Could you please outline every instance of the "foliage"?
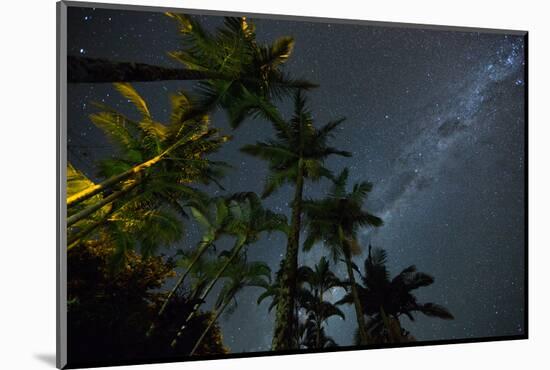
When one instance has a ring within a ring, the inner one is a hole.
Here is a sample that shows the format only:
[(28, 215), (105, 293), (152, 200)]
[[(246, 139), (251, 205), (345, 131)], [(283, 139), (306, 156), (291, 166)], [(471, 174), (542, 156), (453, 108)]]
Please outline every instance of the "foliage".
[(177, 21), (182, 39), (183, 48), (169, 54), (192, 71), (213, 71), (225, 77), (200, 81), (196, 89), (198, 97), (195, 102), (197, 112), (209, 111), (216, 106), (226, 110), (230, 122), (233, 127), (238, 127), (247, 116), (261, 116), (271, 119), (277, 119), (278, 115), (277, 109), (272, 105), (272, 100), (283, 97), (296, 88), (309, 89), (317, 86), (307, 81), (289, 78), (281, 69), (291, 56), (294, 46), (294, 38), (287, 36), (279, 38), (269, 45), (257, 42), (254, 24), (245, 18), (226, 17), (222, 26), (213, 33), (209, 32), (192, 17), (182, 14), (166, 13)]
[[(184, 296), (178, 295), (177, 301), (165, 315), (156, 336), (147, 339), (145, 335), (146, 325), (152, 318), (165, 293), (158, 290), (165, 284), (166, 280), (174, 276), (173, 263), (160, 257), (146, 257), (129, 250), (123, 269), (116, 271), (111, 268), (109, 257), (115, 248), (102, 240), (86, 242), (68, 256), (68, 325), (69, 361), (75, 365), (106, 361), (132, 361), (185, 355), (205, 328), (211, 316), (208, 312), (199, 314), (190, 327), (187, 338), (174, 350), (169, 347), (170, 336), (178, 329), (174, 324), (174, 319), (191, 308), (191, 303)], [(223, 344), (219, 327), (215, 326), (211, 329), (210, 334), (204, 341), (198, 353), (228, 353)]]
[[(453, 315), (443, 306), (433, 303), (419, 303), (412, 291), (433, 284), (434, 278), (426, 273), (418, 272), (414, 265), (407, 267), (391, 280), (387, 267), (387, 259), (386, 252), (382, 249), (369, 247), (369, 254), (364, 263), (365, 276), (361, 276), (362, 284), (357, 285), (358, 292), (365, 315), (369, 316), (368, 328), (373, 337), (382, 342), (399, 341), (403, 338), (390, 338), (389, 329), (384, 322), (386, 315), (392, 326), (399, 326), (398, 332), (409, 335), (401, 329), (399, 319), (402, 314), (406, 316), (412, 321), (416, 320), (414, 314), (418, 312), (430, 317), (435, 317), (447, 320), (454, 319)], [(353, 302), (352, 294), (347, 294), (337, 304), (349, 304)]]
[(306, 99), (299, 89), (294, 95), (294, 113), (289, 122), (278, 119), (272, 119), (273, 125), (276, 132), (276, 139), (245, 146), (240, 150), (246, 153), (255, 156), (268, 162), (270, 172), (265, 184), (262, 196), (266, 197), (286, 183), (294, 183), (294, 196), (291, 204), (292, 210), (291, 222), (289, 228), (287, 247), (284, 262), (281, 266), (280, 282), (278, 292), (276, 318), (272, 348), (275, 350), (292, 348), (291, 337), (295, 337), (298, 328), (293, 311), (295, 304), (299, 247), (301, 224), (303, 191), (305, 179), (318, 180), (323, 177), (331, 178), (332, 174), (324, 165), (325, 159), (331, 155), (352, 156), (349, 152), (339, 150), (326, 145), (331, 132), (339, 126), (343, 120), (330, 122), (320, 129), (316, 129), (313, 124), (312, 115), (306, 107)]
[(262, 197), (267, 197), (285, 183), (296, 183), (299, 172), (299, 164), (303, 165), (303, 176), (308, 179), (316, 181), (323, 177), (331, 178), (332, 174), (324, 165), (325, 159), (332, 155), (338, 155), (350, 158), (351, 153), (328, 146), (327, 140), (332, 136), (333, 132), (344, 120), (340, 119), (326, 124), (319, 129), (314, 128), (312, 116), (306, 105), (306, 100), (302, 92), (298, 91), (294, 96), (294, 114), (288, 122), (280, 120), (274, 122), (273, 126), (276, 131), (276, 139), (266, 141), (244, 146), (241, 150), (245, 153), (259, 158), (268, 162), (270, 174), (267, 178)]
[(306, 320), (299, 325), (300, 341), (301, 346), (308, 348), (322, 348), (335, 346), (336, 344), (333, 339), (326, 335), (325, 330), (325, 326), (328, 319), (334, 316), (338, 316), (344, 320), (345, 316), (343, 312), (333, 304), (325, 300), (325, 293), (335, 288), (342, 288), (343, 284), (330, 269), (328, 260), (323, 256), (313, 269), (307, 266), (301, 266), (298, 273), (303, 286), (299, 291), (299, 300), (300, 309), (304, 309)]
[[(181, 91), (170, 98), (172, 108), (168, 121), (162, 124), (154, 118), (146, 101), (130, 83), (115, 83), (114, 87), (136, 110), (131, 117), (102, 104), (96, 104), (98, 111), (90, 116), (92, 123), (103, 132), (114, 148), (112, 156), (97, 162), (97, 182), (69, 163), (67, 170), (68, 324), (69, 360), (73, 366), (99, 362), (120, 362), (227, 353), (218, 322), (223, 313), (229, 316), (237, 307), (239, 294), (245, 287), (261, 287), (266, 290), (256, 299), (258, 304), (271, 297), (269, 311), (277, 307), (273, 349), (326, 348), (338, 345), (327, 333), (327, 322), (332, 316), (346, 319), (338, 304), (353, 304), (357, 311), (357, 344), (402, 342), (415, 340), (400, 324), (401, 314), (414, 321), (415, 313), (446, 319), (454, 318), (447, 309), (437, 304), (418, 302), (413, 290), (431, 285), (434, 278), (409, 266), (390, 280), (385, 250), (369, 248), (363, 275), (351, 259), (362, 250), (357, 236), (362, 228), (382, 226), (382, 220), (366, 210), (364, 206), (373, 185), (365, 181), (356, 183), (348, 190), (349, 171), (346, 167), (336, 177), (325, 165), (331, 155), (350, 157), (352, 153), (329, 145), (329, 140), (342, 126), (343, 118), (316, 127), (303, 92), (316, 86), (307, 81), (289, 77), (283, 69), (294, 49), (294, 39), (286, 35), (267, 45), (256, 40), (255, 25), (245, 18), (228, 17), (214, 32), (207, 31), (194, 16), (167, 13), (179, 26), (183, 48), (169, 54), (185, 66), (186, 79), (199, 80), (190, 94)], [(234, 129), (248, 118), (262, 117), (272, 124), (276, 135), (271, 139), (243, 146), (240, 151), (268, 162), (269, 172), (261, 196), (249, 191), (210, 198), (200, 190), (200, 186), (217, 186), (224, 190), (220, 183), (227, 165), (208, 158), (231, 139), (211, 126), (209, 114), (218, 108), (225, 110)], [(261, 261), (248, 262), (247, 249), (259, 240), (262, 234), (280, 231), (288, 237), (286, 254), (272, 283), (269, 266)], [(348, 281), (341, 281), (330, 269), (330, 260), (323, 256), (315, 266), (297, 266), (302, 226), (305, 230), (304, 252), (320, 244), (327, 248), (334, 262), (345, 262)], [(290, 224), (285, 216), (265, 208), (261, 201), (286, 184), (294, 185)], [(184, 219), (200, 225), (202, 236), (195, 248), (182, 248), (170, 259), (159, 253), (160, 248), (174, 245), (186, 237)], [(326, 198), (303, 200), (304, 182), (331, 179), (332, 185)], [(279, 115), (275, 102), (293, 94), (294, 111), (287, 121)], [(335, 304), (327, 300), (325, 295), (335, 289), (346, 289), (347, 294)], [(216, 244), (221, 237), (230, 237), (234, 245), (215, 255)], [(200, 310), (208, 299), (213, 303), (212, 312)], [(176, 275), (175, 268), (184, 269), (174, 285), (169, 284)], [(356, 273), (361, 277), (359, 285), (355, 281)]]
[[(169, 124), (165, 125), (154, 120), (145, 101), (130, 84), (115, 84), (120, 93), (132, 102), (141, 117), (140, 121), (135, 121), (105, 106), (99, 106), (104, 110), (91, 116), (92, 120), (117, 147), (118, 154), (99, 163), (100, 176), (107, 178), (106, 182), (113, 182), (99, 193), (69, 207), (69, 216), (81, 214), (91, 207), (99, 207), (97, 211), (79, 218), (69, 229), (70, 238), (80, 242), (95, 235), (90, 232), (85, 235), (79, 235), (92, 221), (103, 227), (107, 227), (118, 247), (117, 253), (123, 256), (124, 250), (133, 249), (138, 245), (144, 255), (150, 255), (160, 246), (170, 245), (181, 238), (183, 230), (180, 218), (187, 217), (185, 203), (205, 196), (190, 185), (197, 183), (209, 184), (221, 175), (220, 168), (223, 164), (207, 160), (206, 156), (220, 148), (230, 137), (219, 135), (218, 130), (209, 128), (208, 116), (185, 121), (179, 120), (182, 110), (188, 109), (188, 99), (182, 94), (172, 97), (173, 109)], [(74, 169), (74, 181), (69, 181), (68, 200), (95, 186), (91, 181), (85, 186), (84, 175)], [(109, 217), (102, 218), (107, 212)]]
[(360, 253), (360, 247), (357, 236), (359, 230), (366, 227), (378, 227), (383, 224), (382, 220), (363, 209), (363, 204), (372, 188), (371, 184), (367, 182), (361, 182), (353, 185), (351, 192), (347, 192), (346, 188), (349, 172), (346, 168), (336, 177), (327, 197), (320, 200), (308, 200), (304, 202), (304, 210), (306, 217), (306, 237), (303, 247), (305, 251), (309, 251), (316, 243), (321, 242), (329, 251), (335, 261), (341, 258), (345, 248), (349, 249), (349, 254), (354, 255)]

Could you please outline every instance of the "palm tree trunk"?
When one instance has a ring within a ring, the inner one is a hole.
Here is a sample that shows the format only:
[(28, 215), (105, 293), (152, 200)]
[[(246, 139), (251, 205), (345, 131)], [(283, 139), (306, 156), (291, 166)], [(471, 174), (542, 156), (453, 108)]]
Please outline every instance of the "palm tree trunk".
[(185, 320), (183, 324), (180, 329), (171, 343), (171, 346), (174, 347), (177, 345), (178, 338), (182, 335), (186, 327), (188, 322), (195, 317), (201, 304), (202, 304), (208, 295), (227, 268), (233, 261), (237, 257), (239, 253), (246, 244), (244, 241), (238, 243), (234, 248), (232, 253), (228, 259), (216, 274), (205, 290), (198, 299), (198, 303), (196, 303), (191, 312)]
[[(214, 239), (205, 241), (201, 241), (199, 247), (186, 271), (182, 275), (171, 290), (162, 305), (157, 315), (157, 320), (161, 317), (169, 303), (171, 299), (176, 292), (178, 288), (182, 285), (185, 279), (192, 269), (197, 262), (207, 249), (211, 246)], [(153, 332), (155, 328), (155, 322), (153, 321), (150, 326), (145, 336), (150, 336)]]
[(349, 251), (345, 250), (344, 253), (347, 270), (351, 286), (352, 293), (357, 320), (360, 340), (360, 344), (363, 345), (368, 344), (369, 340), (367, 331), (366, 330), (366, 323), (365, 321), (361, 303), (359, 297), (356, 286), (355, 278), (353, 270), (352, 265), (351, 259)]
[(67, 208), (76, 205), (109, 188), (116, 184), (140, 173), (146, 169), (158, 163), (163, 158), (166, 153), (161, 153), (161, 154), (126, 171), (120, 174), (113, 176), (99, 184), (92, 185), (81, 191), (67, 198)]
[(125, 195), (135, 188), (141, 181), (135, 181), (134, 183), (119, 191), (113, 193), (106, 197), (100, 201), (85, 209), (67, 218), (67, 227), (68, 227), (94, 213), (105, 206), (111, 203)]
[(319, 303), (319, 307), (317, 311), (316, 318), (317, 329), (316, 338), (316, 348), (320, 348), (321, 346), (321, 326), (322, 324), (321, 319), (323, 316), (323, 312), (321, 312), (323, 306), (322, 306), (324, 290), (321, 285), (321, 287), (318, 292), (318, 297), (317, 302)]
[(115, 207), (111, 207), (111, 208), (102, 218), (102, 219), (90, 225), (67, 240), (67, 246), (68, 244), (67, 250), (69, 251), (76, 246), (81, 239), (88, 235), (100, 226), (104, 224), (109, 218), (113, 213), (115, 211)]
[(388, 332), (388, 338), (391, 344), (392, 343), (399, 343), (401, 342), (401, 338), (400, 327), (399, 329), (394, 326), (390, 321), (389, 318), (385, 312), (383, 306), (380, 306), (380, 314), (382, 318), (384, 325), (386, 328)]
[(217, 310), (215, 315), (207, 327), (196, 342), (191, 352), (190, 351), (190, 356), (194, 355), (199, 346), (204, 339), (211, 328), (218, 319), (221, 314), (225, 309), (231, 301), (231, 299), (227, 299), (223, 306), (221, 307)]
[(117, 62), (104, 59), (100, 59), (76, 56), (68, 56), (67, 61), (67, 77), (69, 83), (102, 83), (125, 82), (142, 82), (155, 81), (180, 80), (230, 79), (228, 77), (218, 72), (210, 71), (200, 71), (178, 68), (172, 68), (153, 65), (143, 63), (123, 62)]
[(299, 240), (301, 225), (302, 202), (304, 178), (303, 160), (301, 157), (298, 164), (298, 172), (296, 182), (294, 200), (292, 206), (290, 233), (288, 238), (286, 255), (284, 260), (283, 271), (281, 278), (281, 288), (279, 300), (276, 310), (276, 318), (272, 346), (272, 350), (284, 350), (293, 348), (292, 342), (293, 334), (297, 329), (296, 318), (294, 314), (294, 310), (296, 293)]
[(187, 135), (173, 144), (161, 153), (154, 157), (125, 171), (106, 180), (99, 184), (92, 185), (81, 191), (67, 198), (67, 206), (68, 208), (78, 204), (87, 199), (105, 190), (122, 181), (141, 174), (142, 172), (158, 163), (165, 158), (165, 156), (172, 152), (172, 151), (190, 140), (198, 140), (208, 133), (208, 129), (200, 133), (196, 134), (198, 136), (190, 135), (192, 136)]

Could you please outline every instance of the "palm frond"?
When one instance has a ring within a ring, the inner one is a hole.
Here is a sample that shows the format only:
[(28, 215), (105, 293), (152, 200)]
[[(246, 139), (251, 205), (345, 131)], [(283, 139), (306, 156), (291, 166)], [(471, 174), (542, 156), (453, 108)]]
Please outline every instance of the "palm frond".
[(123, 96), (132, 102), (136, 108), (142, 115), (144, 119), (150, 119), (151, 115), (146, 103), (144, 100), (134, 88), (130, 83), (113, 83), (115, 89)]

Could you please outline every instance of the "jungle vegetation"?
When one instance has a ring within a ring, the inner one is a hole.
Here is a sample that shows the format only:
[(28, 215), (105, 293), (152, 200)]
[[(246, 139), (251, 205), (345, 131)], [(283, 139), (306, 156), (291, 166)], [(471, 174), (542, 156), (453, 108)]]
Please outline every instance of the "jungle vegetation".
[[(365, 181), (348, 186), (349, 169), (329, 168), (326, 163), (331, 156), (352, 157), (351, 153), (330, 143), (345, 121), (342, 117), (319, 125), (308, 106), (307, 92), (318, 84), (288, 75), (283, 68), (292, 58), (294, 39), (285, 35), (266, 45), (256, 39), (254, 23), (245, 18), (227, 18), (216, 32), (207, 31), (195, 18), (180, 14), (166, 13), (178, 24), (182, 49), (168, 53), (182, 68), (172, 68), (78, 57), (69, 57), (69, 83), (112, 83), (115, 90), (133, 106), (136, 117), (129, 117), (106, 105), (95, 103), (97, 111), (90, 116), (90, 123), (98, 127), (109, 141), (114, 156), (97, 161), (98, 174), (86, 174), (70, 162), (67, 169), (67, 234), (70, 361), (85, 363), (90, 360), (129, 359), (135, 360), (168, 356), (203, 355), (228, 353), (218, 321), (223, 315), (231, 320), (242, 290), (261, 286), (258, 304), (268, 298), (273, 319), (272, 350), (328, 348), (339, 345), (327, 334), (328, 320), (337, 317), (353, 322), (356, 327), (355, 344), (404, 343), (415, 339), (400, 322), (404, 315), (413, 321), (415, 313), (450, 320), (453, 314), (437, 303), (418, 303), (412, 291), (433, 284), (434, 278), (410, 266), (390, 280), (384, 250), (370, 247), (362, 270), (353, 259), (363, 253), (359, 230), (382, 227), (384, 221), (367, 210), (365, 203), (373, 185)], [(223, 110), (236, 136), (241, 125), (252, 118), (271, 126), (275, 135), (242, 146), (241, 151), (264, 161), (269, 171), (262, 194), (248, 192), (228, 193), (223, 186), (225, 172), (238, 170), (210, 157), (232, 139), (211, 121), (212, 112)], [(193, 88), (170, 96), (171, 111), (168, 121), (159, 123), (131, 81), (193, 80)], [(267, 233), (283, 234), (287, 245), (271, 245), (283, 254), (278, 270), (272, 272), (266, 261), (250, 261), (247, 253)], [(266, 208), (262, 201), (286, 184), (291, 186), (288, 201), (290, 218)], [(309, 199), (304, 184), (324, 179), (332, 184), (323, 199)], [(299, 255), (316, 248), (327, 252), (314, 266), (299, 265)], [(186, 245), (189, 225), (197, 226), (202, 236), (196, 245)], [(284, 99), (293, 102), (293, 113), (285, 119), (276, 107)], [(231, 248), (220, 251), (215, 246), (221, 238), (231, 240)], [(340, 305), (352, 305), (356, 316), (346, 317)], [(206, 188), (218, 187), (223, 195), (210, 196)], [(328, 299), (338, 290), (344, 297), (337, 302)], [(340, 277), (332, 267), (345, 267), (346, 274)]]

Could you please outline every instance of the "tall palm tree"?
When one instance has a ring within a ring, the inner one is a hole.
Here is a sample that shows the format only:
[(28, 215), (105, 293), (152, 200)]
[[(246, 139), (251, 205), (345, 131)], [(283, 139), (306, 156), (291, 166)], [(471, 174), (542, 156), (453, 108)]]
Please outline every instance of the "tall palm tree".
[(104, 183), (95, 184), (72, 166), (68, 169), (68, 219), (68, 249), (72, 250), (84, 240), (97, 237), (106, 238), (118, 247), (112, 257), (114, 266), (121, 266), (126, 257), (126, 252), (139, 246), (143, 255), (148, 256), (162, 246), (167, 246), (181, 239), (183, 232), (182, 217), (187, 217), (183, 202), (204, 196), (190, 185), (194, 182), (208, 183), (215, 180), (221, 172), (215, 166), (222, 163), (211, 162), (206, 159), (207, 154), (217, 150), (228, 138), (219, 135), (216, 130), (209, 129), (206, 117), (201, 122), (191, 121), (179, 123), (178, 118), (187, 101), (182, 94), (172, 97), (173, 111), (168, 126), (153, 121), (146, 104), (130, 85), (121, 84), (116, 86), (142, 113), (142, 121), (135, 122), (105, 106), (103, 111), (92, 116), (93, 120), (118, 147), (118, 156), (99, 162), (100, 176), (108, 178)]
[(303, 325), (303, 337), (302, 344), (309, 348), (322, 348), (334, 344), (330, 337), (327, 337), (324, 331), (324, 324), (331, 316), (339, 316), (344, 320), (346, 315), (334, 305), (324, 299), (325, 293), (334, 288), (345, 286), (331, 270), (327, 258), (323, 256), (313, 269), (307, 266), (300, 266), (298, 273), (301, 277), (300, 281), (304, 282), (308, 289), (302, 289), (300, 296), (300, 306), (306, 311), (306, 321)]
[(166, 13), (178, 22), (181, 35), (183, 48), (169, 54), (177, 61), (185, 65), (188, 70), (198, 73), (207, 73), (214, 72), (224, 78), (215, 78), (201, 79), (196, 90), (199, 98), (196, 102), (196, 111), (209, 111), (216, 106), (226, 110), (232, 127), (237, 127), (248, 115), (263, 115), (269, 117), (278, 116), (277, 111), (272, 104), (273, 100), (286, 95), (296, 89), (309, 89), (317, 86), (307, 81), (292, 79), (285, 75), (282, 68), (291, 56), (294, 45), (294, 38), (286, 36), (278, 38), (271, 44), (261, 44), (256, 38), (254, 23), (244, 17), (226, 17), (222, 26), (213, 34), (205, 29), (194, 18), (182, 14)]
[(294, 45), (294, 38), (287, 36), (277, 38), (272, 44), (262, 44), (256, 39), (254, 23), (244, 17), (226, 17), (222, 26), (212, 33), (203, 28), (196, 18), (182, 14), (166, 13), (166, 15), (176, 20), (182, 39), (182, 49), (168, 54), (177, 61), (183, 64), (185, 68), (169, 68), (141, 63), (119, 62), (71, 55), (68, 59), (68, 81), (73, 83), (84, 82), (125, 82), (175, 80), (195, 80), (200, 82), (197, 91), (201, 103), (193, 110), (186, 113), (187, 117), (209, 111), (216, 106), (226, 109), (234, 126), (238, 126), (248, 114), (273, 114), (272, 99), (281, 97), (296, 88), (309, 89), (317, 86), (304, 80), (290, 78), (284, 74), (282, 68), (291, 56)]
[[(447, 308), (434, 303), (419, 303), (413, 293), (416, 289), (433, 284), (434, 278), (426, 273), (418, 272), (414, 265), (407, 267), (391, 280), (387, 267), (387, 259), (386, 252), (382, 249), (369, 247), (369, 253), (364, 262), (365, 275), (361, 276), (362, 284), (357, 284), (357, 290), (361, 301), (364, 314), (370, 317), (368, 325), (371, 336), (379, 341), (386, 342), (399, 342), (406, 338), (403, 333), (399, 320), (400, 316), (404, 315), (414, 322), (414, 313), (419, 312), (427, 316), (449, 320), (454, 318)], [(336, 304), (353, 303), (353, 297), (348, 293)]]
[[(191, 257), (184, 261), (188, 261), (185, 265), (185, 271), (176, 282), (163, 303), (158, 313), (159, 319), (166, 309), (171, 299), (184, 282), (186, 278), (207, 250), (228, 230), (225, 229), (229, 226), (231, 218), (229, 211), (229, 200), (222, 197), (210, 198), (212, 199), (199, 200), (195, 199), (188, 204), (193, 217), (204, 229), (203, 235)], [(147, 332), (147, 336), (150, 336), (155, 328), (154, 321)]]
[(176, 336), (170, 345), (176, 347), (178, 339), (183, 333), (189, 321), (197, 314), (198, 310), (218, 281), (229, 267), (247, 247), (259, 240), (260, 234), (267, 232), (279, 231), (286, 234), (288, 231), (288, 226), (286, 217), (275, 213), (269, 210), (264, 209), (258, 196), (254, 193), (242, 193), (231, 196), (229, 209), (231, 220), (226, 229), (227, 233), (235, 237), (235, 243), (232, 249), (222, 254), (224, 261), (220, 268), (199, 296), (198, 301), (194, 307), (192, 312), (188, 315)]
[(190, 354), (193, 355), (212, 326), (218, 319), (223, 312), (232, 304), (228, 313), (232, 312), (237, 306), (236, 296), (244, 287), (261, 287), (269, 284), (271, 277), (271, 270), (264, 262), (247, 262), (245, 256), (239, 256), (238, 260), (233, 263), (224, 273), (225, 283), (222, 287), (215, 305), (215, 311), (210, 323), (196, 342)]
[[(183, 235), (183, 229), (180, 217), (173, 208), (165, 204), (147, 201), (148, 196), (146, 191), (130, 200), (121, 198), (107, 205), (88, 217), (81, 220), (68, 230), (67, 246), (69, 252), (84, 240), (93, 238), (100, 239), (117, 247), (112, 261), (116, 267), (120, 267), (121, 262), (125, 260), (126, 252), (140, 246), (143, 255), (148, 256), (160, 246), (167, 246), (180, 239)], [(69, 163), (67, 170), (67, 192), (69, 196), (87, 186), (93, 185), (93, 182)], [(86, 207), (102, 200), (103, 194), (98, 194), (84, 202), (80, 205)]]
[[(69, 250), (76, 246), (76, 242), (94, 232), (98, 227), (103, 225), (108, 222), (109, 217), (115, 209), (111, 204), (109, 207), (104, 207), (94, 215), (88, 219), (82, 220), (77, 226), (77, 231), (68, 236), (67, 245)], [(67, 196), (69, 197), (87, 188), (95, 185), (93, 181), (76, 168), (68, 161), (67, 168)], [(84, 202), (84, 206), (87, 207), (102, 200), (102, 195), (98, 194), (88, 199)]]
[[(220, 163), (207, 160), (206, 155), (217, 150), (230, 137), (219, 135), (218, 130), (210, 128), (207, 115), (197, 120), (181, 120), (182, 115), (191, 107), (188, 98), (181, 93), (172, 97), (172, 114), (167, 125), (155, 121), (142, 97), (128, 84), (114, 84), (118, 91), (131, 102), (141, 114), (141, 120), (135, 121), (105, 106), (101, 106), (102, 111), (91, 116), (92, 122), (101, 129), (116, 146), (119, 153), (117, 157), (100, 161), (100, 176), (106, 178), (103, 182), (87, 186), (67, 197), (68, 214), (67, 225), (71, 226), (119, 200), (132, 198), (139, 194), (143, 198), (148, 195), (148, 202), (161, 201), (182, 210), (178, 202), (181, 197), (188, 198), (191, 193), (197, 193), (188, 185), (199, 182), (208, 183), (212, 181), (216, 182), (220, 174)], [(83, 206), (84, 202), (100, 194), (104, 194), (90, 205)], [(134, 191), (139, 187), (140, 192)]]
[(368, 194), (372, 189), (372, 185), (367, 182), (361, 182), (354, 185), (350, 193), (346, 189), (349, 172), (346, 167), (335, 180), (328, 196), (320, 200), (304, 202), (304, 207), (306, 218), (307, 237), (304, 243), (304, 250), (309, 250), (318, 242), (322, 242), (330, 251), (336, 261), (343, 255), (347, 271), (356, 313), (361, 344), (367, 344), (368, 338), (361, 302), (358, 296), (353, 267), (352, 256), (360, 253), (361, 248), (357, 240), (358, 231), (365, 227), (377, 227), (382, 225), (382, 220), (362, 208)]
[(312, 115), (306, 107), (306, 100), (302, 92), (297, 91), (294, 98), (294, 113), (289, 122), (278, 120), (274, 121), (274, 127), (276, 131), (276, 139), (245, 146), (240, 150), (246, 153), (260, 158), (267, 161), (271, 172), (267, 179), (263, 194), (264, 198), (269, 195), (287, 182), (294, 184), (294, 196), (291, 204), (292, 210), (291, 221), (286, 253), (282, 270), (276, 315), (276, 319), (272, 346), (274, 350), (292, 349), (293, 332), (297, 327), (294, 315), (298, 262), (299, 236), (301, 225), (304, 180), (317, 180), (323, 177), (332, 177), (331, 173), (324, 165), (324, 160), (331, 155), (352, 156), (349, 152), (336, 149), (328, 146), (327, 141), (334, 131), (345, 120), (341, 119), (330, 122), (318, 129), (314, 127)]

